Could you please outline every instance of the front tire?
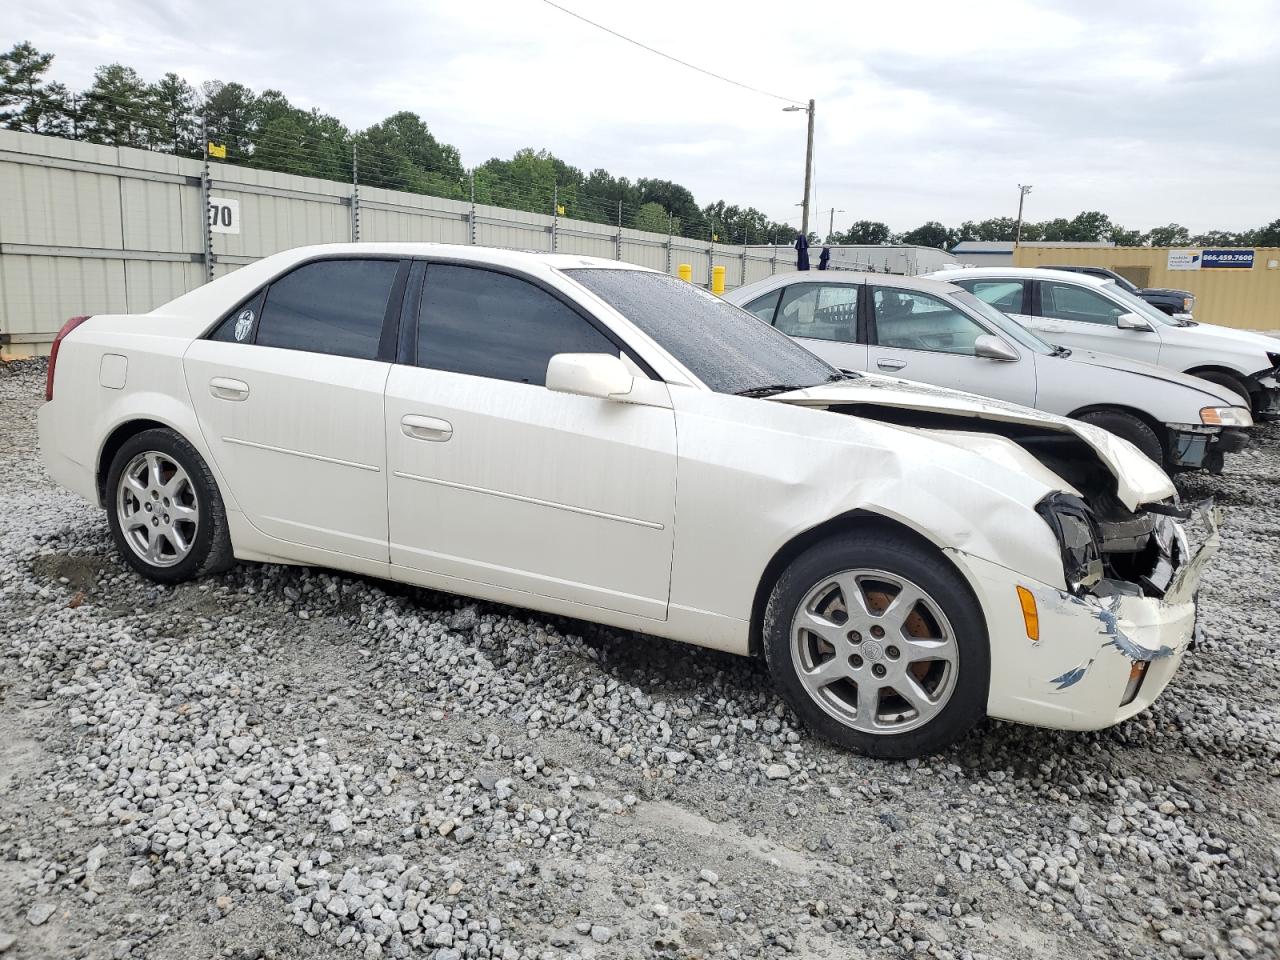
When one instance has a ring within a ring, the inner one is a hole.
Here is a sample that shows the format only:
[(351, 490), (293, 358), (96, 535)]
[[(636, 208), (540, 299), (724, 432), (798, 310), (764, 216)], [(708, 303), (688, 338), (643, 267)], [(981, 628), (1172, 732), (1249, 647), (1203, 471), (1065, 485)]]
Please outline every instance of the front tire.
[(1081, 415), (1078, 420), (1102, 428), (1130, 442), (1155, 463), (1161, 465), (1165, 464), (1165, 451), (1162, 443), (1154, 430), (1139, 418), (1125, 412), (1116, 410), (1098, 410)]
[(149, 429), (126, 439), (113, 458), (107, 474), (106, 491), (108, 521), (112, 537), (123, 559), (140, 574), (158, 582), (173, 584), (229, 568), (234, 561), (225, 511), (215, 480), (205, 461), (187, 440), (170, 429)]
[(904, 759), (936, 753), (963, 738), (984, 717), (990, 678), (990, 654), (984, 617), (968, 586), (938, 551), (888, 531), (856, 531), (816, 544), (794, 560), (776, 582), (766, 607), (762, 631), (765, 658), (778, 689), (791, 706), (816, 733), (837, 744), (880, 759)]

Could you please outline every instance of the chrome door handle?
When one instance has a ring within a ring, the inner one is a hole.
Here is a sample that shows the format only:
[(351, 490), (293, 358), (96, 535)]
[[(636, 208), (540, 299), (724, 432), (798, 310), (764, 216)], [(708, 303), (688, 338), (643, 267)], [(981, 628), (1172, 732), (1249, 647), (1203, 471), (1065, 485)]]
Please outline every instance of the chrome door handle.
[(451, 423), (439, 418), (417, 415), (405, 415), (401, 421), (401, 428), (404, 435), (413, 439), (437, 442), (441, 442), (449, 440), (454, 432)]
[(234, 379), (221, 377), (214, 377), (209, 384), (210, 393), (214, 398), (232, 401), (242, 401), (247, 399), (250, 393), (249, 386), (242, 381)]
[(877, 366), (883, 370), (899, 370), (903, 368), (907, 365), (906, 361), (898, 359), (878, 359)]

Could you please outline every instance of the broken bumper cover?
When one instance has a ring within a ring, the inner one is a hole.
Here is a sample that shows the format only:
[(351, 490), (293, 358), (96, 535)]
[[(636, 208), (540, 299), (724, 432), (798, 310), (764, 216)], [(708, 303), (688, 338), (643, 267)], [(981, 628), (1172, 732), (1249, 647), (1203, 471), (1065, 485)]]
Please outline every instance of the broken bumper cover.
[(1249, 445), (1250, 439), (1247, 429), (1231, 427), (1211, 427), (1187, 424), (1172, 424), (1168, 426), (1169, 456), (1172, 465), (1186, 469), (1206, 469), (1216, 473), (1223, 468), (1223, 454), (1239, 452)]
[[(968, 574), (987, 612), (991, 647), (991, 681), (987, 712), (992, 717), (1046, 727), (1077, 730), (1102, 729), (1133, 716), (1150, 706), (1171, 680), (1195, 636), (1197, 620), (1196, 592), (1203, 569), (1218, 548), (1219, 509), (1206, 503), (1195, 509), (1210, 531), (1201, 546), (1190, 557), (1182, 530), (1175, 527), (1180, 559), (1162, 597), (1142, 596), (1132, 584), (1107, 581), (1079, 596), (1030, 579), (986, 560), (952, 553)], [(1035, 596), (1039, 622), (1039, 641), (1029, 639), (1015, 591), (1020, 584)]]

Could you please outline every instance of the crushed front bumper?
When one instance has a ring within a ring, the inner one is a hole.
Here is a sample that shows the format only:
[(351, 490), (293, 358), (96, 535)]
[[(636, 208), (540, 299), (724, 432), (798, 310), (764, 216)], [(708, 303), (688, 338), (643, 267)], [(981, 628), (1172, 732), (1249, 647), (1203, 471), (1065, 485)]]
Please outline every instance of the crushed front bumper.
[[(1196, 507), (1196, 515), (1209, 532), (1195, 553), (1190, 552), (1182, 527), (1170, 518), (1162, 518), (1174, 544), (1160, 580), (1167, 584), (1162, 596), (1146, 595), (1133, 583), (1104, 580), (1080, 597), (1019, 575), (999, 565), (966, 555), (952, 554), (969, 575), (987, 614), (991, 646), (991, 678), (987, 713), (993, 717), (1047, 727), (1081, 730), (1101, 729), (1131, 717), (1150, 706), (1171, 680), (1195, 635), (1197, 620), (1196, 590), (1203, 570), (1218, 548), (1220, 512), (1210, 502)], [(1038, 617), (1038, 639), (1031, 639), (1018, 601), (1017, 586), (1025, 587), (1035, 598)]]
[(1250, 438), (1246, 428), (1207, 426), (1188, 424), (1169, 424), (1168, 429), (1170, 465), (1186, 470), (1205, 469), (1213, 473), (1219, 473), (1223, 466), (1223, 454), (1240, 452), (1249, 445)]

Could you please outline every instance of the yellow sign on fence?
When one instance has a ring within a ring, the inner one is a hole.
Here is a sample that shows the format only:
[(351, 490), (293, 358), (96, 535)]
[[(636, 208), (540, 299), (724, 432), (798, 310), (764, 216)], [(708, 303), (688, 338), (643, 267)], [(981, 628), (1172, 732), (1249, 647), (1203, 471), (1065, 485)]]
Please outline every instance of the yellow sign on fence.
[(210, 141), (207, 145), (208, 155), (214, 157), (221, 159), (226, 159), (227, 151), (225, 144), (218, 144)]

